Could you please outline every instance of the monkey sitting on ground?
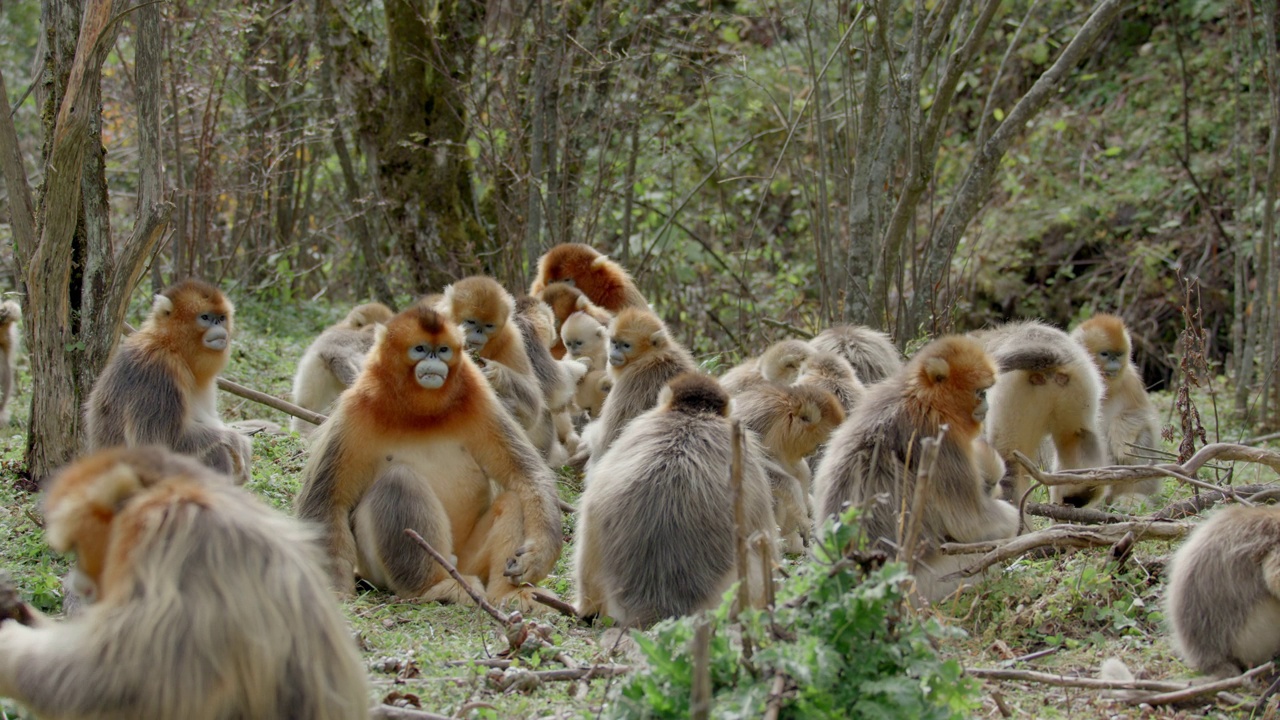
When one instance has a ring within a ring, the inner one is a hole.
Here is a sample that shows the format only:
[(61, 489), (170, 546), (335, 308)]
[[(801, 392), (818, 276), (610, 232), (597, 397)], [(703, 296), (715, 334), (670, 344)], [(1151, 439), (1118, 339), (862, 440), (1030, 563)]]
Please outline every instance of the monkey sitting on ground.
[[(578, 614), (585, 618), (605, 614), (624, 626), (645, 626), (663, 618), (680, 616), (719, 605), (722, 595), (737, 578), (734, 490), (728, 469), (734, 455), (728, 396), (712, 378), (695, 373), (679, 374), (662, 393), (657, 407), (632, 420), (608, 451), (594, 459), (581, 500), (575, 555)], [(743, 433), (742, 496), (745, 524), (740, 532), (763, 535), (770, 560), (777, 534), (759, 446), (750, 431)], [(759, 545), (750, 542), (748, 590), (752, 604), (762, 606), (765, 597)]]
[[(1131, 358), (1131, 339), (1122, 319), (1114, 315), (1098, 314), (1078, 326), (1070, 337), (1086, 349), (1101, 373), (1104, 383), (1104, 393), (1101, 406), (1100, 429), (1104, 437), (1110, 463), (1120, 465), (1150, 464), (1150, 460), (1134, 454), (1131, 445), (1153, 448), (1157, 446), (1160, 436), (1159, 423), (1155, 409), (1148, 396), (1137, 368)], [(1102, 502), (1108, 503), (1124, 495), (1148, 496), (1159, 491), (1162, 482), (1158, 477), (1128, 483), (1099, 486), (1054, 486), (1049, 489), (1054, 502), (1087, 506)]]
[(15, 369), (17, 356), (18, 336), (17, 324), (22, 316), (20, 305), (13, 301), (0, 302), (0, 426), (9, 426), (11, 414), (8, 407), (13, 395), (16, 379)]
[(154, 446), (103, 450), (67, 466), (53, 480), (44, 501), (47, 540), (57, 552), (76, 552), (75, 584), (96, 600), (71, 621), (52, 621), (25, 605), (17, 620), (0, 620), (0, 696), (12, 697), (40, 717), (93, 720), (270, 718), (355, 719), (368, 717), (368, 684), (365, 669), (349, 630), (326, 584), (313, 530), (277, 512), (194, 461)]
[(659, 394), (669, 381), (681, 373), (696, 371), (696, 365), (690, 353), (673, 339), (659, 317), (646, 309), (628, 308), (618, 314), (611, 325), (609, 360), (613, 385), (605, 400), (600, 418), (584, 430), (583, 440), (591, 456), (598, 456), (607, 450), (627, 423), (655, 405)]
[(616, 313), (628, 307), (648, 309), (649, 305), (627, 272), (618, 264), (588, 245), (577, 243), (565, 243), (553, 247), (539, 258), (537, 275), (531, 286), (530, 295), (539, 295), (550, 284), (560, 282), (569, 284), (580, 291), (594, 304), (612, 313)]
[(550, 414), (515, 314), (515, 299), (496, 281), (486, 276), (473, 276), (454, 283), (445, 289), (444, 298), (436, 309), (447, 314), (460, 328), (464, 336), (467, 351), (475, 355), (485, 376), (507, 409), (514, 415), (544, 459), (563, 460), (563, 452), (558, 443)]
[(1102, 379), (1087, 352), (1062, 331), (1038, 322), (1031, 321), (1008, 324), (972, 334), (993, 358), (999, 368), (999, 376), (990, 393), (991, 413), (987, 421), (986, 436), (1005, 461), (1009, 491), (1004, 497), (1017, 503), (1029, 485), (1026, 471), (1013, 460), (1012, 454), (1016, 449), (1034, 460), (1040, 456), (1042, 444), (1049, 439), (1056, 453), (1056, 469), (1074, 469), (1096, 467), (1106, 463), (1099, 431), (1099, 411), (1102, 389)]
[(565, 282), (557, 282), (546, 285), (537, 296), (551, 307), (555, 320), (554, 326), (557, 336), (550, 349), (554, 358), (561, 359), (565, 356), (566, 347), (561, 337), (564, 324), (575, 313), (583, 313), (606, 328), (612, 320), (613, 314), (591, 302), (580, 290)]
[(806, 343), (794, 339), (780, 341), (771, 345), (759, 358), (750, 358), (727, 371), (719, 380), (722, 386), (732, 396), (764, 383), (777, 383), (783, 385), (790, 385), (796, 380), (802, 363), (814, 352)]
[[(321, 414), (327, 414), (332, 404), (342, 392), (354, 382), (365, 356), (373, 344), (375, 324), (386, 323), (394, 314), (391, 309), (380, 303), (371, 303), (358, 306), (350, 311), (345, 319), (322, 332), (303, 354), (294, 377), (292, 396), (297, 405)], [(304, 437), (309, 436), (317, 426), (299, 418), (292, 418), (290, 428)]]
[(470, 602), (464, 590), (403, 532), (413, 528), (443, 555), (457, 557), (457, 567), (494, 602), (517, 599), (523, 607), (532, 608), (532, 597), (521, 584), (537, 582), (549, 573), (559, 556), (563, 540), (555, 477), (466, 353), (461, 331), (444, 316), (420, 304), (397, 315), (377, 331), (377, 339), (355, 384), (341, 396), (329, 420), (317, 432), (296, 505), (299, 516), (323, 526), (333, 585), (346, 595), (354, 592), (354, 568), (369, 582), (403, 597)]
[(816, 352), (830, 352), (841, 356), (849, 362), (859, 381), (868, 385), (876, 383), (896, 373), (903, 365), (902, 356), (888, 335), (864, 326), (838, 325), (827, 329), (808, 342)]
[(186, 280), (156, 295), (151, 313), (141, 329), (122, 341), (93, 386), (85, 410), (89, 449), (157, 444), (196, 458), (212, 468), (247, 482), (250, 476), (251, 444), (245, 436), (224, 426), (217, 415), (216, 378), (229, 359), (234, 307), (216, 287), (196, 280)]
[(733, 415), (758, 435), (770, 462), (767, 469), (773, 495), (773, 506), (783, 540), (783, 551), (789, 554), (798, 554), (803, 552), (812, 522), (809, 502), (811, 473), (805, 458), (817, 449), (845, 419), (845, 413), (833, 396), (821, 388), (801, 386), (785, 386), (763, 383), (734, 397)]
[(1236, 675), (1280, 655), (1280, 506), (1231, 506), (1220, 509), (1193, 531), (1171, 559), (1165, 609), (1176, 650), (1189, 664), (1205, 674), (1224, 676)]
[[(903, 549), (905, 531), (918, 521), (921, 558), (916, 574), (920, 596), (929, 601), (937, 600), (956, 588), (940, 578), (958, 567), (959, 560), (937, 553), (945, 542), (974, 542), (1011, 537), (1018, 531), (1019, 519), (1017, 508), (992, 496), (984, 464), (1000, 461), (980, 443), (981, 426), (988, 409), (987, 393), (996, 380), (996, 367), (978, 343), (966, 337), (948, 336), (925, 345), (899, 373), (868, 388), (863, 402), (833, 436), (815, 477), (816, 524), (819, 529), (826, 518), (839, 514), (847, 504), (866, 509), (861, 522), (871, 547), (896, 555)], [(942, 429), (941, 442), (919, 519), (910, 518), (925, 438), (935, 438)]]

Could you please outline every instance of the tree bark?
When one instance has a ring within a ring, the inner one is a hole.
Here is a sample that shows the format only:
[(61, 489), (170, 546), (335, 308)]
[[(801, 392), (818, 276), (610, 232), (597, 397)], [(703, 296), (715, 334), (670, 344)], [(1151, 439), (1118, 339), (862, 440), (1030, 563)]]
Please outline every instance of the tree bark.
[[(44, 16), (50, 33), (62, 39), (77, 37), (73, 60), (58, 52), (58, 43), (51, 43), (48, 65), (53, 88), (46, 113), (46, 179), (37, 214), (39, 236), (25, 263), (28, 309), (26, 328), (29, 358), (33, 369), (31, 423), (28, 435), (27, 460), (30, 477), (40, 483), (73, 457), (81, 443), (81, 405), (117, 338), (129, 297), (146, 258), (167, 221), (168, 207), (156, 197), (139, 194), (143, 209), (132, 238), (118, 256), (112, 251), (105, 215), (106, 190), (97, 162), (103, 151), (94, 125), (100, 121), (100, 68), (111, 50), (118, 27), (118, 5), (112, 0), (88, 0), (81, 17), (74, 5), (55, 3)], [(145, 193), (158, 193), (158, 149), (144, 146), (158, 139), (158, 73), (154, 37), (139, 46), (139, 93), (152, 96), (142, 107), (139, 126), (150, 126), (140, 137), (142, 157), (154, 162), (140, 188)], [(140, 27), (139, 35), (158, 33), (158, 8), (154, 4), (137, 10), (148, 22)], [(66, 85), (57, 85), (69, 61)], [(86, 214), (85, 202), (101, 204)]]
[(434, 26), (429, 23), (426, 3), (421, 0), (388, 0), (385, 4), (389, 49), (387, 64), (382, 75), (378, 106), (361, 114), (362, 131), (371, 137), (377, 153), (376, 171), (378, 183), (403, 255), (413, 274), (416, 292), (437, 291), (456, 278), (480, 271), (477, 245), (483, 234), (473, 213), (470, 166), (466, 150), (465, 106), (461, 90), (469, 75), (482, 4), (465, 0), (442, 0), (430, 15), (436, 18)]

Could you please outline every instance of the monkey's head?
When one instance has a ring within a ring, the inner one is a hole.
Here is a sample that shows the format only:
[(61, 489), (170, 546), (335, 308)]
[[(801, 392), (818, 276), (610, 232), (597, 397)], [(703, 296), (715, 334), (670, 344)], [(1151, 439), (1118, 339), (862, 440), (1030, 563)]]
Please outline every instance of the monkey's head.
[(15, 301), (10, 300), (0, 303), (0, 327), (6, 326), (20, 320), (22, 315), (21, 306)]
[(468, 351), (479, 351), (494, 337), (503, 330), (514, 311), (514, 299), (498, 282), (486, 276), (471, 276), (446, 287), (444, 294), (450, 317), (461, 327)]
[(918, 352), (905, 369), (905, 394), (916, 412), (938, 424), (947, 423), (955, 431), (970, 439), (977, 434), (988, 411), (987, 391), (995, 382), (997, 367), (978, 342), (965, 336), (946, 336), (930, 343)]
[(225, 357), (229, 356), (229, 341), (233, 326), (234, 307), (222, 292), (212, 285), (191, 278), (170, 287), (154, 298), (152, 310), (144, 329), (168, 345), (178, 348), (200, 348)]
[(702, 414), (709, 414), (728, 418), (730, 410), (730, 397), (715, 379), (700, 373), (686, 372), (674, 377), (661, 392), (657, 404), (669, 412), (677, 412), (691, 415)]
[(563, 282), (555, 282), (548, 285), (537, 294), (542, 300), (550, 306), (558, 323), (562, 323), (573, 313), (583, 309), (579, 306), (588, 305), (590, 302), (583, 293), (571, 284)]
[(809, 386), (793, 386), (786, 389), (789, 401), (784, 417), (779, 419), (786, 423), (785, 441), (789, 455), (795, 460), (813, 453), (845, 419), (845, 411), (832, 394), (820, 388)]
[(761, 373), (766, 380), (783, 384), (789, 384), (795, 381), (799, 373), (802, 364), (813, 352), (812, 348), (806, 343), (798, 340), (791, 339), (782, 341), (772, 344), (762, 355), (760, 361)]
[(857, 379), (856, 374), (851, 364), (844, 358), (832, 352), (815, 352), (802, 363), (801, 370), (797, 380), (801, 380), (806, 377), (812, 377), (844, 383), (852, 382)]
[(1131, 339), (1122, 319), (1114, 315), (1106, 314), (1098, 314), (1078, 326), (1072, 335), (1089, 352), (1098, 368), (1109, 381), (1119, 375), (1129, 362), (1131, 350)]
[(359, 305), (350, 311), (343, 322), (349, 329), (357, 330), (375, 324), (385, 324), (395, 313), (384, 304), (375, 302)]
[(636, 308), (625, 308), (614, 318), (609, 331), (610, 348), (608, 357), (610, 365), (619, 370), (654, 351), (665, 349), (670, 343), (664, 324), (656, 315), (647, 310)]
[(577, 287), (583, 285), (583, 279), (593, 274), (601, 261), (607, 261), (607, 257), (588, 245), (579, 243), (566, 243), (555, 246), (546, 252), (539, 260), (537, 288), (541, 289), (558, 282)]
[(458, 366), (464, 361), (463, 340), (458, 328), (450, 323), (446, 317), (423, 303), (419, 303), (392, 318), (386, 324), (378, 327), (374, 346), (366, 364), (366, 374), (398, 396), (407, 400), (416, 389), (440, 390), (457, 374)]
[(567, 350), (575, 357), (591, 356), (603, 350), (607, 335), (607, 329), (592, 317), (582, 312), (574, 312), (563, 322), (561, 329), (561, 338)]
[(76, 565), (71, 574), (71, 583), (76, 592), (92, 600), (103, 586), (103, 568), (107, 565), (111, 531), (116, 517), (136, 495), (170, 478), (182, 477), (211, 482), (230, 482), (191, 459), (157, 446), (111, 448), (91, 454), (63, 468), (51, 481), (42, 500), (46, 522), (46, 540), (55, 551), (76, 553)]

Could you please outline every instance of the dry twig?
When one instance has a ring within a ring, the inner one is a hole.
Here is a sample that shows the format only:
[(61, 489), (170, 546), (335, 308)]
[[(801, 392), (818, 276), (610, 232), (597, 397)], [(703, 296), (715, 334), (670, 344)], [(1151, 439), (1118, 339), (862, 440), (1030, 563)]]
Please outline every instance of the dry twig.
[(1088, 547), (1111, 546), (1132, 532), (1135, 540), (1157, 539), (1168, 540), (1180, 539), (1190, 531), (1192, 524), (1169, 521), (1142, 521), (1093, 526), (1067, 525), (1055, 525), (1048, 528), (1009, 539), (974, 543), (944, 543), (940, 549), (943, 554), (954, 555), (973, 553), (985, 553), (975, 564), (948, 575), (943, 579), (955, 579), (974, 576), (994, 564), (1020, 556), (1033, 549), (1046, 546), (1083, 548)]

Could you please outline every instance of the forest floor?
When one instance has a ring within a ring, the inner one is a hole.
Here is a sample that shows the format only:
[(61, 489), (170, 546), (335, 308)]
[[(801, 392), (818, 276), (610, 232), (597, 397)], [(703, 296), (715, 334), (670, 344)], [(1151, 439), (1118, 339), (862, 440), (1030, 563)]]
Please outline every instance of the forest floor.
[[(938, 640), (938, 652), (970, 668), (1006, 668), (1094, 677), (1104, 658), (1120, 657), (1140, 678), (1178, 680), (1193, 674), (1174, 654), (1162, 630), (1163, 569), (1174, 543), (1143, 541), (1123, 566), (1110, 559), (1105, 549), (1014, 561), (996, 578), (926, 612), (964, 633)], [(461, 718), (596, 717), (618, 679), (599, 679), (588, 682), (546, 682), (525, 692), (500, 692), (486, 679), (490, 669), (478, 663), (493, 658), (507, 645), (498, 624), (474, 606), (408, 603), (378, 591), (367, 591), (343, 605), (368, 665), (376, 702), (395, 697), (416, 703), (423, 710)], [(23, 367), (12, 424), (0, 439), (0, 567), (12, 573), (26, 599), (47, 612), (59, 612), (66, 561), (46, 548), (39, 522), (38, 497), (15, 488), (25, 442), (29, 380)], [(342, 313), (337, 307), (280, 312), (237, 299), (242, 309), (233, 357), (224, 376), (281, 398), (287, 397), (294, 364), (311, 338)], [(1013, 682), (984, 681), (980, 717), (1069, 718), (1115, 717), (1120, 718), (1248, 717), (1251, 713), (1206, 700), (1174, 708), (1131, 707), (1103, 697), (1097, 691)], [(254, 439), (253, 479), (248, 488), (276, 507), (290, 512), (308, 450), (299, 438), (260, 435)], [(577, 662), (634, 662), (629, 656), (611, 656), (613, 633), (551, 613), (539, 619), (555, 629), (554, 643)], [(220, 405), (226, 419), (260, 418), (286, 423), (284, 415), (225, 394)], [(1197, 395), (1210, 440), (1243, 437), (1212, 408), (1213, 394)], [(565, 551), (553, 574), (541, 584), (568, 600), (573, 599), (570, 553)], [(1271, 471), (1240, 463), (1233, 484), (1274, 481)], [(1147, 504), (1148, 511), (1190, 494), (1186, 487), (1169, 481), (1161, 494)], [(562, 474), (561, 497), (572, 504), (581, 488), (575, 478)], [(0, 700), (0, 718), (26, 718), (12, 703)], [(1202, 479), (1219, 482), (1225, 471), (1202, 472)], [(565, 539), (572, 538), (574, 518), (565, 516)], [(1166, 412), (1171, 402), (1170, 395), (1156, 397)], [(1262, 687), (1241, 693), (1256, 698)], [(1277, 711), (1273, 699), (1267, 717)]]

